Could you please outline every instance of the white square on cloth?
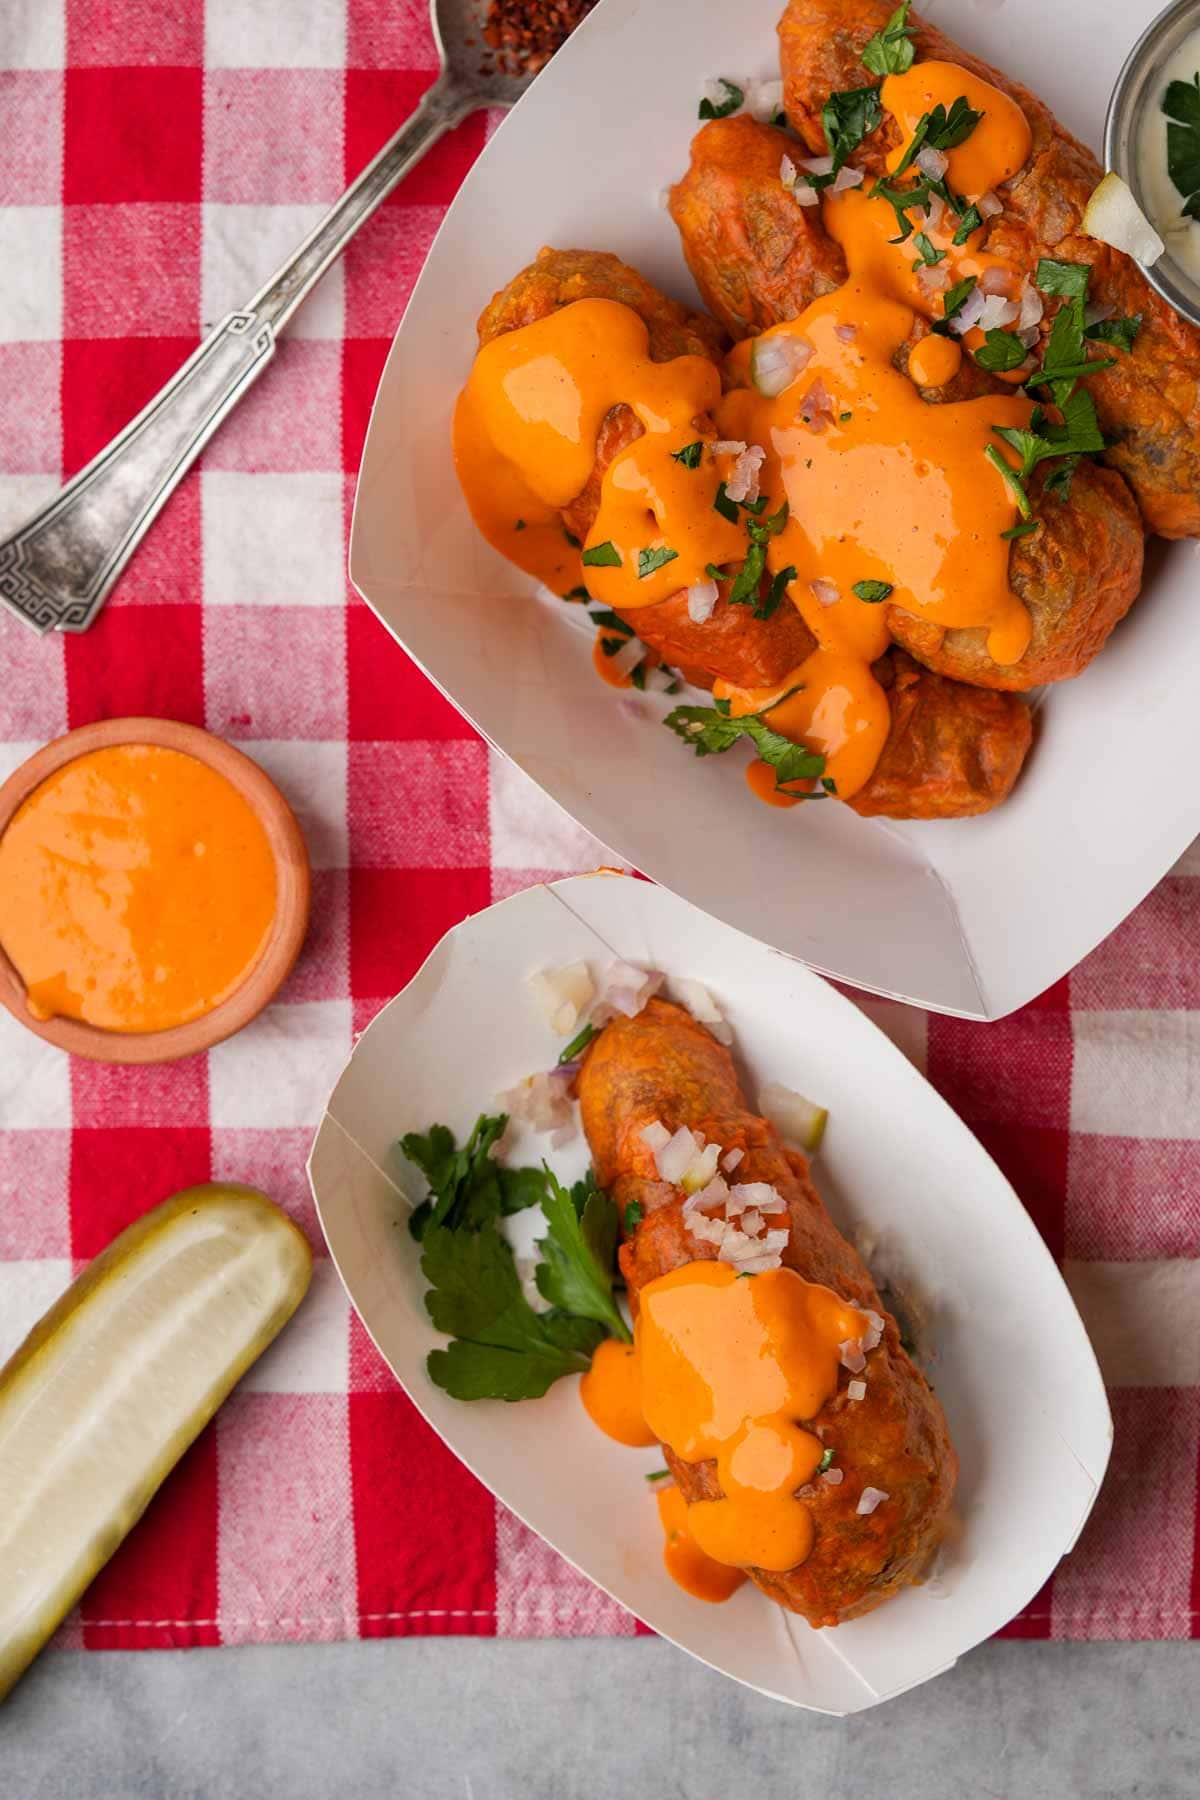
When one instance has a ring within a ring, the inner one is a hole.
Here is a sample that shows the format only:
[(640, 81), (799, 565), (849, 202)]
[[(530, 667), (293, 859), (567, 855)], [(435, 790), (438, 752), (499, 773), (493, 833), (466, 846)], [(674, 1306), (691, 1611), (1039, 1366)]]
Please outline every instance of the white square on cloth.
[(69, 1060), (65, 1053), (36, 1037), (5, 1010), (0, 1010), (0, 1129), (70, 1128), (71, 1106)]
[[(328, 209), (320, 204), (245, 205), (208, 203), (202, 207), (202, 315), (206, 328), (245, 303), (309, 233)], [(288, 336), (302, 339), (341, 339), (344, 314), (344, 269), (340, 260), (328, 272), (288, 325)]]
[(40, 1318), (67, 1288), (72, 1280), (72, 1265), (68, 1259), (39, 1259), (37, 1260), (0, 1262), (0, 1366), (5, 1362)]
[(344, 65), (346, 50), (345, 6), (324, 0), (294, 0), (285, 8), (261, 4), (263, 0), (205, 0), (205, 63), (210, 67), (242, 68), (261, 67), (299, 68), (303, 67), (334, 68)]
[(349, 1384), (349, 1300), (332, 1261), (326, 1256), (315, 1258), (311, 1286), (296, 1316), (242, 1380), (242, 1391), (300, 1394), (347, 1393)]
[(210, 1115), (213, 1127), (283, 1128), (301, 1126), (316, 1127), (328, 1094), (352, 1047), (352, 1007), (349, 999), (273, 1004), (246, 1028), (209, 1052)]
[(344, 602), (346, 587), (343, 542), (343, 485), (341, 472), (245, 473), (205, 469), (202, 478), (204, 600), (208, 604), (332, 605)]
[(6, 338), (16, 342), (53, 341), (61, 339), (63, 326), (63, 290), (62, 207), (29, 205), (0, 207), (0, 263), (5, 289), (3, 315)]

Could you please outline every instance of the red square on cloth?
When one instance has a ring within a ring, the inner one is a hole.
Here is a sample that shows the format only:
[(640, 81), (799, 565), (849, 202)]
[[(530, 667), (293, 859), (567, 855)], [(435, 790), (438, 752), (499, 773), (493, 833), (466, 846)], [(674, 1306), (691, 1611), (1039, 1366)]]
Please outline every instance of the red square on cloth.
[(204, 718), (200, 606), (194, 605), (105, 608), (87, 632), (70, 636), (66, 648), (69, 713), (72, 727), (107, 718), (151, 715), (203, 726)]
[(415, 738), (440, 741), (455, 739), (477, 741), (477, 733), (459, 711), (429, 682), (366, 605), (352, 605), (346, 613), (346, 654), (348, 678), (349, 737), (363, 741)]
[(191, 471), (175, 491), (136, 551), (105, 607), (105, 611), (136, 605), (193, 604), (198, 590), (201, 561), (201, 478), (198, 470)]
[(339, 470), (341, 466), (341, 353), (337, 343), (282, 337), (272, 363), (219, 430), (204, 454), (204, 468), (247, 472)]
[(426, 0), (390, 0), (383, 7), (375, 0), (347, 0), (347, 63), (348, 67), (436, 70), (438, 62)]
[(200, 210), (194, 205), (177, 201), (73, 205), (64, 210), (63, 233), (64, 337), (186, 336), (199, 334), (200, 248)]
[[(434, 69), (346, 69), (345, 176), (353, 180), (417, 106), (419, 98), (434, 80)], [(417, 203), (447, 207), (483, 146), (485, 129), (484, 112), (476, 112), (435, 144), (389, 198), (387, 205), (402, 207)]]
[(88, 462), (139, 412), (197, 348), (195, 337), (149, 337), (138, 339), (67, 339), (62, 346), (63, 473), (71, 475)]
[(345, 312), (347, 336), (352, 339), (377, 337), (390, 345), (443, 216), (443, 207), (412, 202), (400, 208), (382, 207), (347, 249), (345, 264)]
[(216, 1432), (210, 1425), (163, 1484), (141, 1521), (88, 1589), (81, 1605), (84, 1644), (93, 1649), (203, 1646), (222, 1642), (218, 1622), (218, 1480)]
[(343, 466), (352, 478), (357, 474), (371, 412), (380, 376), (390, 348), (390, 338), (348, 339), (343, 346)]
[(443, 934), (466, 917), (490, 904), (490, 880), (487, 868), (468, 869), (352, 869), (350, 873), (351, 915), (351, 988), (355, 998), (392, 997), (404, 987)]
[(68, 203), (201, 200), (201, 163), (203, 75), (200, 67), (150, 67), (88, 68), (68, 66), (66, 73), (63, 201)]
[(174, 1191), (210, 1180), (210, 1142), (207, 1127), (158, 1125), (74, 1129), (72, 1134), (71, 1179), (72, 1253), (77, 1260), (89, 1260), (101, 1252), (120, 1231)]
[(495, 1510), (492, 1498), (423, 1421), (402, 1390), (351, 1393), (349, 1399), (350, 1459), (357, 1555), (359, 1628), (362, 1636), (495, 1634)]

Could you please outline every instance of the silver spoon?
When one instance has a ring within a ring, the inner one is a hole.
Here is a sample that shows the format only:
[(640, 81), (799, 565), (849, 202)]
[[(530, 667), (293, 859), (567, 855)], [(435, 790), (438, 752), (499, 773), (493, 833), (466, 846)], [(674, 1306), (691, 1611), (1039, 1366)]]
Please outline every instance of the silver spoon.
[(329, 266), (407, 172), (444, 133), (480, 107), (513, 106), (534, 76), (483, 72), (488, 52), (482, 34), (488, 0), (430, 0), (433, 30), (440, 60), (440, 74), (410, 117), (279, 270), (242, 309), (223, 318), (185, 364), (122, 432), (21, 528), (0, 543), (0, 598), (37, 630), (86, 631), (148, 528), (218, 426), (263, 372), (273, 356), (277, 336)]

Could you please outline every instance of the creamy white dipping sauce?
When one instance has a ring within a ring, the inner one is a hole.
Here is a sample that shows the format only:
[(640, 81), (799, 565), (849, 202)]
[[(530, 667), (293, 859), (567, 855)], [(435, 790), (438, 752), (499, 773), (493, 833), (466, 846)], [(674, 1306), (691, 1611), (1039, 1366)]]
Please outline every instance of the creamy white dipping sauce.
[(1200, 68), (1200, 26), (1182, 41), (1160, 70), (1140, 125), (1138, 147), (1138, 175), (1143, 207), (1166, 244), (1167, 256), (1194, 279), (1200, 281), (1200, 222), (1181, 215), (1184, 199), (1169, 175), (1167, 161), (1167, 118), (1161, 107), (1169, 83), (1176, 80), (1191, 84)]

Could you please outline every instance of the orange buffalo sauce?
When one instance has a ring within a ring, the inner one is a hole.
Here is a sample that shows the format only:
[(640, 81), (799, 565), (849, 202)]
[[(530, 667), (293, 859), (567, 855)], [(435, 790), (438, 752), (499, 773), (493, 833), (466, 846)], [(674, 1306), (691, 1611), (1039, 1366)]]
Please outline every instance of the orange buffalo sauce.
[[(901, 372), (917, 319), (943, 320), (943, 294), (970, 275), (989, 292), (1016, 300), (1021, 272), (980, 248), (981, 228), (954, 245), (958, 221), (952, 213), (920, 226), (938, 259), (930, 267), (909, 238), (898, 244), (894, 210), (865, 186), (822, 199), (824, 222), (845, 251), (850, 276), (841, 288), (729, 355), (727, 393), (713, 365), (694, 355), (654, 364), (645, 325), (629, 308), (607, 300), (581, 300), (481, 348), (458, 407), (454, 440), (460, 480), (482, 533), (514, 561), (564, 593), (582, 581), (599, 603), (629, 616), (746, 559), (753, 520), (775, 522), (765, 547), (767, 574), (779, 576), (816, 640), (816, 650), (773, 689), (740, 689), (718, 680), (713, 691), (736, 714), (767, 711), (772, 728), (822, 754), (838, 797), (849, 798), (870, 778), (891, 728), (890, 701), (870, 668), (888, 647), (890, 603), (940, 628), (981, 628), (996, 662), (1016, 663), (1029, 644), (1030, 616), (1008, 584), (1009, 530), (1018, 517), (1014, 495), (985, 451), (1016, 463), (995, 428), (1028, 426), (1033, 403), (1008, 393), (932, 407), (917, 388), (942, 385), (956, 373), (962, 348), (941, 333), (922, 336)], [(963, 143), (947, 151), (949, 190), (974, 200), (1014, 174), (1030, 155), (1030, 130), (1021, 110), (1001, 90), (952, 64), (928, 61), (884, 82), (881, 96), (908, 144), (922, 115), (961, 96), (983, 117)], [(607, 466), (582, 559), (572, 562), (557, 509), (578, 496), (592, 476), (597, 435), (612, 407), (631, 407), (644, 431)], [(737, 457), (721, 443), (760, 446), (762, 511), (752, 516), (721, 501)], [(753, 385), (755, 355), (773, 339), (786, 339), (797, 374), (770, 398)], [(784, 798), (756, 774), (751, 788), (776, 805)]]
[(840, 1343), (863, 1336), (866, 1318), (827, 1288), (806, 1281), (787, 1267), (741, 1277), (727, 1264), (707, 1260), (689, 1263), (651, 1282), (640, 1291), (636, 1338), (644, 1417), (658, 1438), (686, 1463), (715, 1459), (723, 1498), (693, 1502), (686, 1511), (687, 1530), (700, 1551), (722, 1565), (785, 1571), (804, 1561), (813, 1546), (811, 1511), (795, 1492), (814, 1477), (825, 1446), (800, 1421), (813, 1418), (837, 1391)]
[(263, 950), (277, 905), (275, 865), (267, 834), (251, 806), (228, 779), (191, 755), (156, 745), (133, 744), (96, 750), (71, 761), (40, 784), (18, 809), (0, 840), (0, 942), (26, 986), (29, 1011), (38, 1020), (61, 1015), (117, 1032), (155, 1031), (179, 1025), (212, 1009), (239, 986)]
[(717, 1561), (700, 1548), (691, 1532), (689, 1521), (691, 1511), (682, 1492), (671, 1483), (659, 1487), (656, 1496), (658, 1512), (664, 1535), (663, 1559), (668, 1572), (677, 1584), (694, 1597), (713, 1604), (726, 1602), (748, 1579), (741, 1569)]
[(647, 1447), (659, 1441), (642, 1414), (640, 1377), (634, 1346), (609, 1337), (595, 1350), (589, 1370), (581, 1378), (580, 1397), (587, 1412), (599, 1429), (616, 1441), (632, 1447)]

